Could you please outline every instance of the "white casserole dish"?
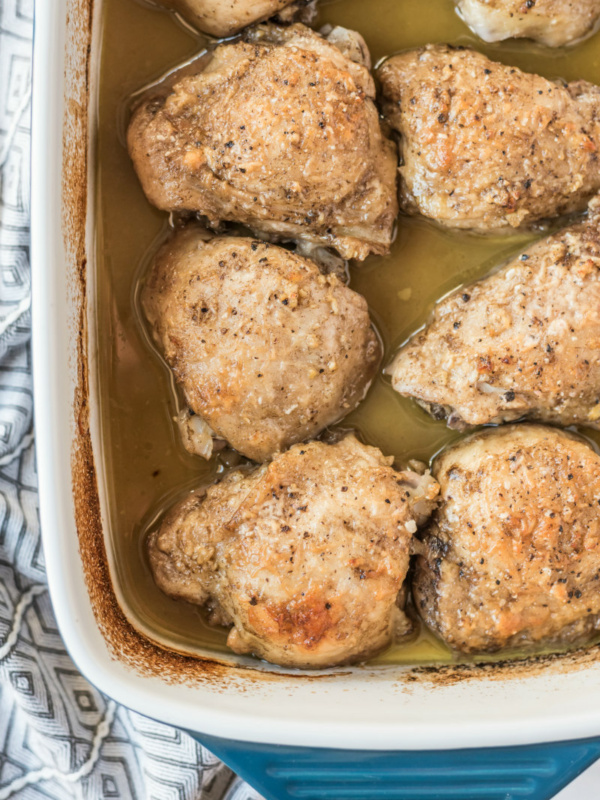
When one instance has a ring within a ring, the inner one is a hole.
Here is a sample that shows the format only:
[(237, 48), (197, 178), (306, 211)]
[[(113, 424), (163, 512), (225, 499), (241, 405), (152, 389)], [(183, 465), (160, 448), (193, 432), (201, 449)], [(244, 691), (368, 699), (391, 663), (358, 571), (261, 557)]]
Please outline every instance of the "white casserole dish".
[(36, 429), (42, 529), (50, 591), (59, 627), (69, 652), (82, 673), (103, 692), (132, 709), (178, 727), (213, 736), (268, 744), (372, 750), (421, 750), (518, 745), (600, 736), (600, 648), (530, 662), (478, 667), (411, 668), (392, 666), (335, 670), (322, 675), (294, 674), (256, 664), (256, 668), (183, 656), (162, 650), (133, 628), (119, 608), (110, 573), (110, 556), (98, 415), (94, 331), (94, 132), (102, 0), (37, 0), (36, 9), (33, 121), (32, 190), (32, 245), (34, 321), (33, 341)]

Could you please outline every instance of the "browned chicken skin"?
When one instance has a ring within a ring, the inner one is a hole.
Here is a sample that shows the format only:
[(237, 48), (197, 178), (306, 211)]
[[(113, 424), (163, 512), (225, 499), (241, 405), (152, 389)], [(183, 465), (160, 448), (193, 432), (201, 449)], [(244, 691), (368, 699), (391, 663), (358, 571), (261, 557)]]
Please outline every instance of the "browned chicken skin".
[(195, 27), (213, 36), (221, 38), (234, 35), (248, 25), (265, 20), (281, 12), (290, 17), (307, 5), (307, 0), (160, 0), (161, 4), (173, 9), (178, 12)]
[(293, 667), (325, 667), (362, 660), (387, 646), (396, 632), (405, 633), (412, 627), (398, 603), (409, 563), (409, 546), (414, 532), (431, 511), (439, 487), (430, 477), (410, 471), (396, 472), (378, 449), (360, 444), (352, 435), (332, 446), (318, 442), (296, 446), (253, 472), (234, 471), (204, 493), (194, 493), (172, 510), (149, 540), (150, 561), (157, 585), (169, 595), (210, 607), (213, 622), (232, 626), (227, 644), (238, 653), (251, 653), (277, 664)]
[[(243, 237), (217, 237), (206, 241), (206, 232), (194, 225), (175, 234), (160, 251), (142, 292), (142, 304), (153, 334), (184, 393), (189, 407), (218, 435), (247, 457), (261, 462), (293, 443), (316, 436), (321, 430), (347, 414), (363, 397), (377, 369), (381, 354), (379, 342), (370, 322), (366, 301), (333, 275), (323, 275), (312, 261), (270, 244)], [(202, 455), (202, 445), (193, 440), (204, 433), (201, 426), (188, 444)], [(212, 450), (209, 433), (204, 453), (208, 458)]]
[(420, 213), (446, 226), (486, 232), (528, 227), (540, 220), (584, 209), (591, 197), (600, 189), (600, 88), (581, 80), (565, 86), (493, 61), (472, 50), (442, 45), (432, 45), (391, 57), (379, 70), (385, 115), (401, 137), (400, 198), (402, 208), (409, 214)]
[(600, 457), (585, 443), (565, 432), (541, 426), (519, 425), (489, 431), (467, 438), (434, 461), (433, 473), (441, 488), (441, 504), (425, 533), (413, 583), (414, 602), (427, 623), (453, 648), (465, 652), (493, 651), (507, 647), (581, 642), (600, 627)]
[(168, 93), (147, 98), (134, 113), (128, 132), (129, 150), (146, 195), (152, 203), (163, 210), (193, 212), (205, 215), (213, 227), (226, 220), (243, 223), (258, 232), (280, 238), (301, 238), (318, 245), (331, 245), (345, 258), (363, 259), (370, 253), (387, 253), (397, 212), (395, 145), (383, 136), (374, 102), (374, 84), (367, 67), (368, 52), (360, 36), (336, 27), (327, 39), (300, 24), (283, 28), (265, 24), (247, 32), (245, 40), (218, 45), (204, 71), (178, 80)]
[(600, 16), (600, 0), (517, 0), (455, 0), (460, 15), (471, 29), (485, 41), (494, 42), (513, 37), (534, 39), (549, 46), (556, 47), (575, 42), (593, 30)]
[(401, 348), (389, 370), (395, 390), (404, 395), (414, 397), (437, 417), (448, 417), (450, 427), (457, 428), (515, 420), (524, 417), (565, 425), (578, 424), (600, 427), (600, 198), (593, 199), (587, 218), (536, 244), (494, 274), (474, 284), (460, 288), (439, 303), (429, 324)]

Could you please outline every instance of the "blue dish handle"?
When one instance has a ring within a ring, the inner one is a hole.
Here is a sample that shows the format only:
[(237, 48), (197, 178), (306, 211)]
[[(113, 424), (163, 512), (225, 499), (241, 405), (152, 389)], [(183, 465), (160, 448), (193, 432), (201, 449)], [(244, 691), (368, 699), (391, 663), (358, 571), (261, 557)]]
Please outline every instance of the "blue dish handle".
[(268, 800), (549, 800), (600, 757), (600, 739), (593, 739), (518, 747), (437, 751), (359, 751), (252, 744), (191, 733), (195, 738), (225, 763)]

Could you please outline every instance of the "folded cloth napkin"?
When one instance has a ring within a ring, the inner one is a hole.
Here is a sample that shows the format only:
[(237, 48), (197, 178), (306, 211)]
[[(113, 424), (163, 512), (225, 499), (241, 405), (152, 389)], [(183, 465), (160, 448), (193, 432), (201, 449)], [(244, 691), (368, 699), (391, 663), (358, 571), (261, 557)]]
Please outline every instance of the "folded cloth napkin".
[(52, 798), (63, 800), (70, 798), (135, 800), (260, 800), (259, 796), (185, 733), (149, 720), (106, 699), (80, 675), (64, 649), (55, 622), (47, 590), (39, 523), (33, 420), (30, 342), (29, 188), (31, 65), (34, 0), (0, 0), (0, 800)]

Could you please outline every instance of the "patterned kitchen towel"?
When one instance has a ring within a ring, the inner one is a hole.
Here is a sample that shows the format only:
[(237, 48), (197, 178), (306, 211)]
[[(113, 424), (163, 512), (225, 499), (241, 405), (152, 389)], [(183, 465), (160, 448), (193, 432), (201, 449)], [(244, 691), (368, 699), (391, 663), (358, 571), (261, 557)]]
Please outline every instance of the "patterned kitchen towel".
[(239, 780), (213, 756), (184, 733), (146, 719), (106, 699), (80, 675), (62, 646), (48, 596), (40, 537), (32, 407), (30, 338), (29, 197), (31, 60), (34, 0), (0, 0), (0, 800), (25, 800), (81, 798), (88, 800), (260, 800), (259, 796)]

